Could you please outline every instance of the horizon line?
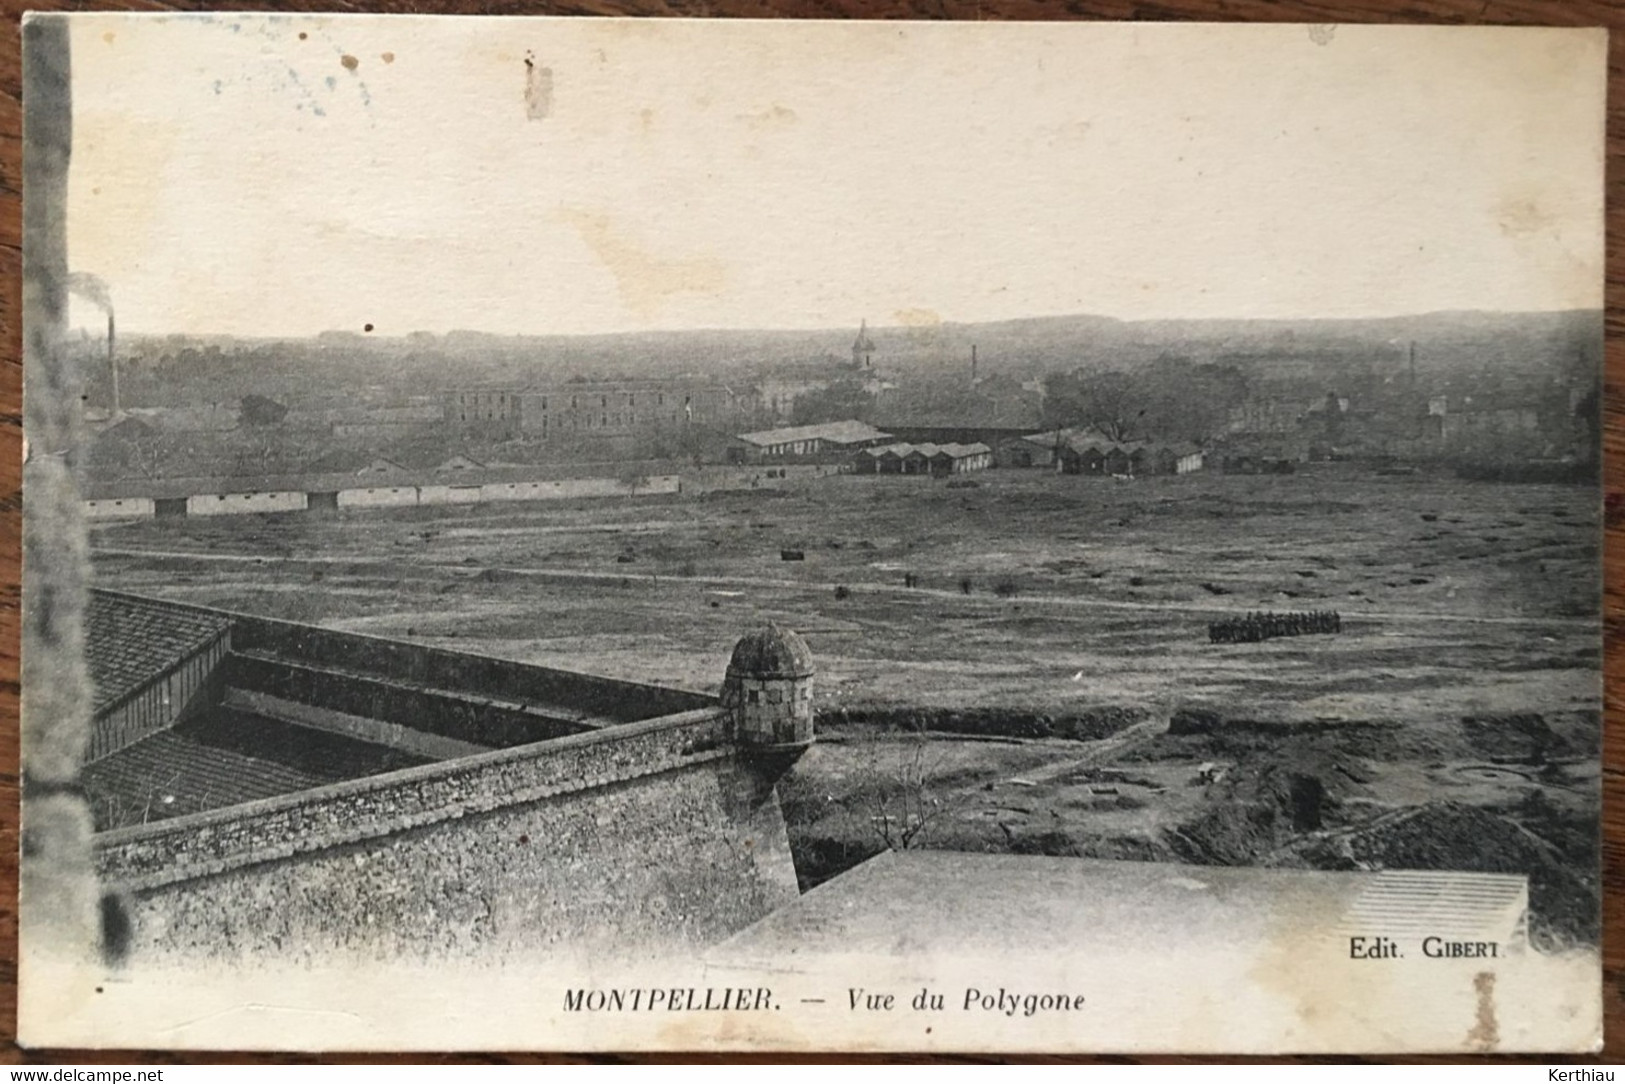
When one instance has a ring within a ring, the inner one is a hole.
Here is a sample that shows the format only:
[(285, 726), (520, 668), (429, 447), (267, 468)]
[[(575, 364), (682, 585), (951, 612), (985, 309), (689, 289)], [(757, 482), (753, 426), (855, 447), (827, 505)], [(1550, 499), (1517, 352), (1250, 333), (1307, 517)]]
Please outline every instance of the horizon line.
[[(184, 337), (253, 340), (314, 340), (326, 335), (378, 341), (405, 340), (417, 334), (443, 338), (453, 335), (475, 335), (498, 339), (597, 338), (620, 336), (766, 333), (777, 334), (845, 334), (852, 329), (850, 324), (829, 324), (803, 327), (763, 325), (735, 326), (671, 327), (590, 331), (490, 331), (472, 327), (455, 327), (440, 331), (424, 328), (385, 333), (365, 324), (360, 328), (333, 327), (311, 332), (156, 331), (119, 327), (120, 338), (157, 338)], [(942, 328), (960, 328), (1074, 319), (1091, 319), (1127, 325), (1182, 323), (1360, 323), (1466, 315), (1507, 316), (1552, 316), (1589, 313), (1606, 314), (1606, 305), (1543, 309), (1492, 309), (1452, 308), (1357, 316), (1176, 316), (1128, 318), (1084, 311), (976, 320), (946, 320), (870, 324), (871, 329), (919, 334)], [(860, 315), (856, 323), (867, 324), (867, 317)]]

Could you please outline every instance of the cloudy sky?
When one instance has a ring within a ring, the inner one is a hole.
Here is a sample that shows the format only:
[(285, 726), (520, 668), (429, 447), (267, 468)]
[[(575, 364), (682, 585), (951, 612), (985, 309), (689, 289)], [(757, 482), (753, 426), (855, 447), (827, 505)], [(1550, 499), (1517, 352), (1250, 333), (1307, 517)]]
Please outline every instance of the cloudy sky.
[(71, 266), (108, 282), (124, 328), (145, 332), (300, 334), (373, 325), (380, 335), (468, 328), (505, 333), (567, 333), (697, 327), (812, 327), (985, 320), (1083, 311), (1121, 317), (1364, 316), (1448, 309), (1547, 309), (1601, 306), (1603, 37), (1596, 32), (1478, 29), (601, 21), (92, 15), (73, 23), (75, 140), (70, 189)]

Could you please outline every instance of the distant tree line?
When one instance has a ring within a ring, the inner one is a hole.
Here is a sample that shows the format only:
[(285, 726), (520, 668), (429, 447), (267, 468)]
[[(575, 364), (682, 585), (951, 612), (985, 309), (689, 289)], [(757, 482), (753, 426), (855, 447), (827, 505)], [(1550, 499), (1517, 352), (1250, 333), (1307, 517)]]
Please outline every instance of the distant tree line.
[(874, 412), (875, 400), (860, 380), (844, 377), (822, 388), (809, 390), (796, 397), (791, 408), (791, 422), (796, 425), (806, 425), (851, 419), (870, 421)]
[(1092, 371), (1079, 369), (1046, 377), (1043, 415), (1046, 428), (1083, 427), (1095, 428), (1112, 440), (1151, 439), (1201, 441), (1225, 430), (1232, 410), (1246, 400), (1249, 390), (1246, 376), (1236, 367), (1165, 357), (1138, 371)]

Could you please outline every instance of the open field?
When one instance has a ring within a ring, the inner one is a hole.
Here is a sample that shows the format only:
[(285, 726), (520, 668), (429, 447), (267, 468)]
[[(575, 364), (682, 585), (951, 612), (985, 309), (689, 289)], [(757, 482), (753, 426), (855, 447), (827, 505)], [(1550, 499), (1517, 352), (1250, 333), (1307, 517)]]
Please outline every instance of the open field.
[[(813, 884), (912, 832), (905, 845), (1223, 864), (1491, 869), (1530, 873), (1538, 941), (1594, 940), (1600, 637), (1597, 615), (1599, 510), (1585, 487), (1471, 484), (1447, 477), (1379, 476), (1326, 466), (1274, 477), (1204, 475), (1119, 482), (1030, 471), (990, 471), (956, 485), (919, 478), (807, 477), (781, 489), (540, 505), (157, 521), (102, 527), (93, 534), (98, 580), (107, 586), (544, 664), (716, 690), (736, 637), (768, 618), (803, 632), (816, 654), (821, 740), (781, 787), (799, 871)], [(1240, 644), (1209, 644), (1207, 621), (1262, 609), (1340, 611), (1343, 632)]]
[[(971, 489), (916, 478), (824, 477), (784, 490), (501, 508), (418, 509), (320, 517), (155, 521), (98, 529), (93, 540), (104, 585), (606, 673), (716, 688), (734, 638), (767, 617), (802, 631), (820, 659), (820, 706), (983, 706), (1045, 712), (1116, 703), (1164, 711), (1191, 699), (1285, 717), (1381, 718), (1598, 706), (1598, 508), (1584, 487), (1465, 484), (1451, 478), (1373, 477), (1330, 468), (1277, 477), (1199, 475), (1121, 483), (1036, 472), (985, 472)], [(1339, 609), (1345, 632), (1249, 644), (1209, 645), (1206, 621), (1251, 609)], [(804, 561), (780, 560), (784, 548), (801, 549)]]

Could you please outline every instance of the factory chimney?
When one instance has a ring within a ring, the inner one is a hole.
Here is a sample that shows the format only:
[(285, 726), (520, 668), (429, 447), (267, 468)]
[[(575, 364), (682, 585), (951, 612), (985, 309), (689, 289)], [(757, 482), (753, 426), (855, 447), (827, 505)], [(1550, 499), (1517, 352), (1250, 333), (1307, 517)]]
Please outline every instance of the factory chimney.
[(114, 309), (109, 290), (105, 282), (93, 274), (82, 272), (68, 274), (66, 285), (70, 292), (88, 301), (107, 315), (107, 356), (111, 370), (112, 392), (112, 412), (116, 419), (120, 408), (117, 363), (115, 349)]
[(109, 308), (107, 312), (107, 353), (109, 366), (111, 371), (112, 391), (112, 417), (116, 420), (120, 413), (120, 400), (119, 377), (115, 346), (115, 322), (113, 310)]
[(973, 343), (971, 346), (970, 363), (970, 385), (974, 388), (977, 382), (977, 346)]

